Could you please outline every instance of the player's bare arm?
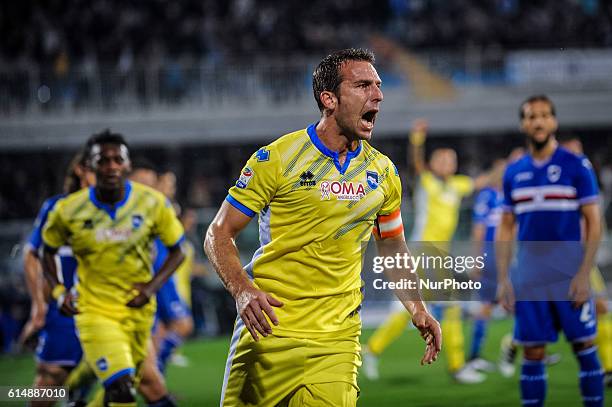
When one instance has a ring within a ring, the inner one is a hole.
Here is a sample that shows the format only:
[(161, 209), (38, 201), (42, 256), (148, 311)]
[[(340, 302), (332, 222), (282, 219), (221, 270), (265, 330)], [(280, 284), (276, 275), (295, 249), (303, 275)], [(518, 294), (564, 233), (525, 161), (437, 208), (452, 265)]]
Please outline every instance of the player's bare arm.
[[(483, 223), (475, 223), (472, 228), (471, 233), (471, 241), (473, 245), (473, 251), (475, 256), (479, 255), (483, 253), (485, 237), (487, 226)], [(470, 271), (470, 278), (479, 280), (482, 273), (482, 269), (475, 268)]]
[(29, 319), (23, 330), (20, 338), (20, 342), (25, 342), (35, 333), (40, 330), (44, 326), (47, 309), (47, 305), (45, 299), (43, 290), (44, 282), (39, 259), (37, 254), (33, 249), (29, 248), (24, 253), (24, 271), (26, 284), (31, 300), (31, 310)]
[(280, 324), (272, 308), (273, 307), (281, 307), (283, 303), (255, 287), (246, 274), (242, 267), (235, 241), (236, 236), (245, 228), (251, 219), (235, 208), (225, 200), (207, 231), (204, 243), (204, 249), (210, 261), (226, 287), (235, 300), (241, 318), (254, 339), (259, 340), (258, 333), (265, 337), (273, 332), (266, 315), (274, 325)]
[(72, 293), (65, 288), (58, 278), (57, 268), (55, 258), (57, 251), (57, 249), (45, 245), (43, 251), (42, 267), (44, 275), (51, 288), (51, 293), (53, 300), (57, 301), (58, 307), (63, 314), (68, 315), (74, 315), (78, 313), (78, 311), (74, 303)]
[(169, 248), (169, 252), (167, 257), (160, 269), (148, 283), (139, 283), (134, 285), (134, 289), (138, 292), (135, 297), (130, 300), (127, 304), (128, 307), (137, 308), (141, 307), (148, 303), (150, 299), (172, 275), (183, 261), (185, 257), (180, 244), (173, 247)]
[(590, 282), (589, 277), (594, 261), (601, 237), (601, 218), (599, 206), (596, 202), (581, 206), (581, 211), (584, 222), (584, 232), (585, 250), (584, 257), (578, 272), (571, 282), (569, 295), (577, 307), (581, 306), (590, 298)]
[(409, 161), (411, 162), (416, 175), (418, 176), (428, 168), (426, 168), (424, 146), (427, 136), (428, 122), (424, 119), (418, 119), (413, 122), (409, 139), (411, 145), (410, 152), (410, 157)]
[(495, 244), (498, 278), (498, 299), (504, 308), (509, 311), (513, 310), (515, 298), (512, 285), (508, 273), (512, 252), (514, 236), (515, 215), (510, 212), (504, 212), (497, 230), (495, 239), (496, 245)]
[[(426, 350), (421, 360), (421, 364), (430, 364), (436, 361), (442, 345), (442, 333), (439, 322), (430, 314), (421, 298), (418, 290), (410, 291), (401, 290), (396, 293), (406, 309), (411, 314), (413, 324), (419, 330), (421, 337), (426, 341)], [(406, 243), (404, 235), (401, 234), (396, 236), (377, 241), (385, 243), (378, 244), (379, 255), (386, 256), (394, 256), (398, 253), (410, 253)], [(388, 271), (392, 279), (404, 279), (417, 280), (417, 275), (409, 270), (401, 270), (393, 269)]]

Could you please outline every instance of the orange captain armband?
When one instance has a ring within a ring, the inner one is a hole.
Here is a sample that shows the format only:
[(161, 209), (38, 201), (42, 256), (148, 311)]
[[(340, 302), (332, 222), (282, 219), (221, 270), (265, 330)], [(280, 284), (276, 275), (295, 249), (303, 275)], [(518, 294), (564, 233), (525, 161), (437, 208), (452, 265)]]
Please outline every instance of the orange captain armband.
[(388, 215), (378, 215), (373, 229), (374, 234), (376, 239), (384, 239), (394, 237), (403, 234), (404, 230), (401, 216), (401, 212), (399, 208)]

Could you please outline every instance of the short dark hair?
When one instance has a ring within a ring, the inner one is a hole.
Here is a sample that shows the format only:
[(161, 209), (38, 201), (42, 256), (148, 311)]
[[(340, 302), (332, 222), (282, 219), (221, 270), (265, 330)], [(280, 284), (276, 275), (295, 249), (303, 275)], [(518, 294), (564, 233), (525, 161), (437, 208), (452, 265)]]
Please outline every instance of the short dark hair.
[(87, 141), (84, 151), (85, 156), (88, 161), (91, 157), (92, 148), (96, 145), (107, 144), (124, 145), (129, 151), (129, 146), (126, 141), (122, 134), (118, 133), (113, 133), (110, 129), (106, 129), (98, 133), (93, 134)]
[(314, 97), (321, 112), (325, 109), (320, 99), (320, 94), (324, 91), (329, 91), (336, 93), (342, 81), (340, 72), (343, 64), (349, 61), (365, 61), (374, 64), (375, 58), (374, 53), (366, 49), (358, 48), (350, 48), (337, 51), (325, 57), (314, 70), (312, 84)]
[(556, 117), (556, 112), (555, 107), (551, 99), (547, 96), (543, 94), (537, 95), (532, 95), (522, 102), (519, 108), (519, 117), (521, 120), (524, 119), (524, 109), (525, 105), (530, 104), (536, 102), (544, 102), (550, 105), (552, 115)]

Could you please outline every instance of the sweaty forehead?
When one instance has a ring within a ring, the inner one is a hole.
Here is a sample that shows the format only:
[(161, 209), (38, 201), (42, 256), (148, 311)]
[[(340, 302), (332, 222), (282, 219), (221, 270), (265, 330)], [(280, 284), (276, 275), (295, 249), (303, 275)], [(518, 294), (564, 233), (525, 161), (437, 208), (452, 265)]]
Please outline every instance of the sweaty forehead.
[(379, 75), (376, 70), (372, 64), (366, 61), (348, 61), (343, 63), (341, 69), (341, 75), (343, 80), (353, 82), (361, 80), (371, 80), (376, 82), (380, 81)]

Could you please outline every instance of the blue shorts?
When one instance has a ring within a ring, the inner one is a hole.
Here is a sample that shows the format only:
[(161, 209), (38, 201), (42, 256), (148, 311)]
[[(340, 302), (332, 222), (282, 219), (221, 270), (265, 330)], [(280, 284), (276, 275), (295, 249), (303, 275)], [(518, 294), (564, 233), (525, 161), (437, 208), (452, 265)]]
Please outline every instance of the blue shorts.
[(187, 304), (180, 298), (173, 278), (170, 278), (161, 288), (157, 293), (157, 307), (156, 318), (166, 323), (171, 321), (189, 317), (191, 313)]
[(36, 352), (36, 357), (39, 362), (62, 366), (73, 367), (79, 363), (82, 357), (82, 349), (76, 331), (74, 318), (65, 316), (60, 313), (55, 303), (50, 303), (46, 317), (45, 325), (39, 335), (39, 340)]
[(570, 342), (583, 342), (594, 338), (596, 334), (596, 319), (594, 303), (591, 299), (579, 308), (575, 308), (572, 302), (568, 301), (517, 301), (515, 307), (515, 321), (514, 338), (517, 343), (523, 345), (538, 345), (557, 341), (559, 330), (563, 330), (566, 339)]

